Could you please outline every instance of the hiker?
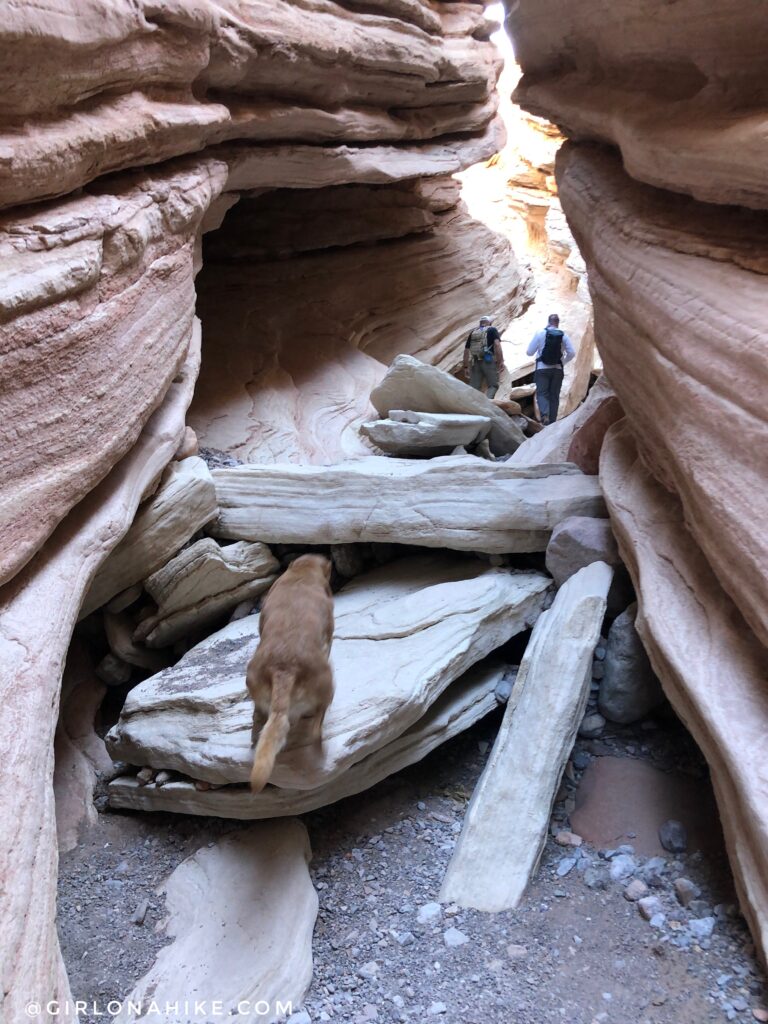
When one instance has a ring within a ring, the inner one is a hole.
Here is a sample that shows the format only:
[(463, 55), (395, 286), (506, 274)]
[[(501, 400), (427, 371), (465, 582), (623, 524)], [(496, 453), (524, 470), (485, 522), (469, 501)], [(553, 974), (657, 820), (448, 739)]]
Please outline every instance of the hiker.
[(528, 356), (536, 355), (534, 378), (536, 389), (536, 396), (542, 423), (546, 425), (557, 420), (559, 400), (564, 374), (563, 366), (576, 355), (569, 337), (559, 327), (559, 315), (553, 314), (548, 317), (548, 326), (535, 334), (527, 350)]
[(472, 330), (465, 344), (463, 359), (463, 371), (472, 387), (482, 391), (484, 381), (487, 385), (486, 398), (493, 399), (499, 386), (499, 373), (505, 367), (501, 345), (501, 338), (497, 329), (492, 326), (492, 317), (482, 316), (477, 327)]

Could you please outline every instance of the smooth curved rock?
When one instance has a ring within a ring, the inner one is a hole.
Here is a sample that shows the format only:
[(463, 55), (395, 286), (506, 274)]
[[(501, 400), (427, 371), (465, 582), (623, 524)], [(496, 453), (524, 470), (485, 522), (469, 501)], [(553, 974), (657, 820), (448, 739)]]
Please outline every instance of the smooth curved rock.
[(368, 422), (361, 425), (361, 432), (382, 450), (400, 456), (418, 455), (429, 457), (449, 454), (456, 446), (470, 446), (484, 439), (490, 431), (491, 421), (488, 417), (477, 416), (440, 414), (391, 410), (388, 418)]
[(75, 848), (82, 824), (95, 824), (97, 813), (93, 801), (93, 793), (99, 771), (111, 770), (112, 764), (103, 740), (95, 731), (96, 716), (106, 691), (104, 685), (96, 678), (86, 650), (76, 641), (70, 646), (62, 683), (59, 716), (55, 738), (55, 764), (53, 781), (59, 856)]
[(768, 206), (768, 184), (762, 171), (768, 156), (768, 143), (764, 129), (767, 93), (762, 61), (768, 45), (768, 23), (760, 4), (729, 0), (713, 5), (706, 0), (645, 0), (641, 6), (630, 0), (617, 0), (609, 5), (594, 0), (570, 4), (563, 0), (523, 0), (505, 3), (516, 56), (525, 74), (514, 96), (525, 108), (558, 124), (573, 138), (613, 143), (619, 147), (625, 169), (635, 179), (679, 193), (688, 193), (705, 202), (740, 205), (761, 209)]
[(768, 787), (763, 749), (768, 726), (768, 654), (729, 599), (686, 526), (682, 504), (655, 480), (641, 460), (628, 423), (609, 430), (601, 459), (601, 477), (621, 552), (639, 595), (638, 631), (667, 697), (697, 742), (708, 762), (741, 906), (764, 961), (768, 950)]
[(560, 588), (550, 609), (539, 617), (526, 648), (493, 750), (467, 809), (462, 831), (445, 875), (440, 894), (440, 900), (491, 912), (515, 908), (537, 866), (544, 846), (553, 801), (589, 697), (593, 651), (599, 637), (613, 572), (607, 564), (597, 561), (576, 573)]
[[(514, 452), (525, 440), (521, 430), (510, 420), (509, 416), (483, 394), (438, 368), (426, 364), (408, 355), (399, 355), (394, 360), (384, 378), (371, 393), (371, 401), (380, 416), (387, 417), (391, 409), (417, 409), (425, 412), (476, 415), (490, 418), (492, 424), (489, 436), (491, 449), (496, 455)], [(461, 357), (466, 336), (458, 340), (457, 363)]]
[(498, 706), (496, 691), (508, 668), (492, 657), (472, 667), (446, 689), (414, 725), (385, 746), (354, 764), (330, 783), (311, 790), (292, 790), (270, 785), (257, 795), (244, 786), (228, 785), (218, 789), (198, 790), (190, 780), (171, 781), (160, 787), (152, 784), (143, 786), (133, 777), (121, 777), (109, 784), (109, 799), (111, 807), (147, 811), (161, 811), (240, 819), (254, 819), (306, 813), (371, 788), (383, 779), (420, 760), (441, 744), (470, 727)]
[[(71, 996), (60, 954), (55, 922), (57, 856), (53, 788), (53, 748), (60, 683), (66, 654), (82, 598), (97, 567), (129, 527), (141, 497), (173, 455), (183, 433), (186, 412), (199, 366), (199, 334), (196, 330), (185, 367), (160, 408), (151, 417), (130, 455), (66, 518), (36, 557), (0, 594), (0, 755), (6, 782), (0, 789), (0, 815), (5, 824), (0, 845), (0, 876), (5, 881), (1, 899), (0, 961), (6, 1013), (11, 1020), (23, 1020), (28, 1002), (64, 1001)], [(62, 1018), (45, 1013), (38, 1019), (56, 1021)]]
[[(213, 1000), (222, 1003), (221, 1015), (234, 1022), (262, 1021), (269, 1024), (285, 1018), (286, 1007), (301, 1005), (312, 980), (312, 936), (319, 902), (308, 872), (311, 851), (305, 826), (297, 820), (260, 824), (225, 837), (181, 862), (159, 890), (165, 894), (168, 916), (165, 931), (174, 940), (161, 950), (154, 964), (124, 1000), (121, 1012), (114, 1019), (117, 1024), (128, 1024), (149, 1019), (155, 1014), (135, 1014), (130, 1007), (131, 1002), (148, 1007), (153, 999), (163, 1009), (168, 1003), (192, 1007), (184, 1016), (185, 1021), (209, 1024)], [(203, 1001), (202, 1012), (195, 1012), (195, 999)]]
[[(542, 573), (493, 570), (477, 560), (433, 555), (398, 561), (356, 578), (335, 595), (335, 631), (331, 657), (336, 689), (325, 720), (323, 748), (289, 747), (278, 758), (271, 782), (278, 787), (309, 790), (327, 785), (351, 767), (413, 726), (446, 688), (468, 668), (537, 620), (551, 583)], [(191, 650), (177, 665), (141, 683), (129, 693), (118, 724), (110, 731), (106, 742), (113, 757), (135, 764), (170, 769), (216, 784), (247, 781), (252, 760), (251, 733), (253, 706), (245, 690), (245, 666), (258, 644), (258, 615), (235, 621)]]
[(764, 312), (768, 265), (768, 215), (703, 204), (639, 185), (627, 177), (618, 158), (600, 147), (567, 145), (557, 157), (561, 196), (588, 267), (595, 308), (595, 322), (606, 373), (631, 424), (643, 458), (657, 479), (681, 500), (692, 536), (753, 631), (768, 645), (768, 532), (754, 526), (768, 518), (765, 482), (768, 477), (768, 419), (764, 398), (768, 385), (768, 333)]
[(204, 325), (203, 365), (189, 419), (204, 445), (231, 452), (241, 460), (324, 464), (372, 452), (359, 433), (360, 424), (371, 418), (368, 395), (386, 373), (385, 367), (403, 351), (429, 362), (455, 363), (478, 308), (494, 307), (500, 317), (511, 320), (523, 309), (530, 287), (529, 274), (518, 265), (506, 239), (471, 219), (461, 205), (455, 183), (444, 179), (426, 183), (423, 179), (401, 186), (279, 190), (254, 199), (242, 199), (216, 232), (205, 237), (203, 268), (198, 278), (198, 310)]
[(544, 551), (553, 527), (571, 515), (603, 515), (604, 505), (596, 477), (586, 477), (569, 464), (519, 468), (508, 463), (491, 463), (465, 454), (419, 461), (374, 456), (333, 466), (252, 465), (213, 471), (220, 516), (207, 528), (214, 536), (279, 543), (304, 543), (310, 536), (314, 543), (392, 542), (491, 553)]

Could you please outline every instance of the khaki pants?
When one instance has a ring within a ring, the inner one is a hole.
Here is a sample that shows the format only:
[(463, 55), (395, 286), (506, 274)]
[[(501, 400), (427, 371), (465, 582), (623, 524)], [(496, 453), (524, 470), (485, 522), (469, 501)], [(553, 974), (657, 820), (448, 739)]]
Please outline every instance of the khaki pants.
[(472, 358), (469, 382), (472, 387), (478, 390), (482, 391), (484, 382), (487, 384), (486, 397), (490, 399), (494, 397), (497, 391), (499, 384), (499, 379), (498, 370), (495, 360), (487, 362), (480, 358)]

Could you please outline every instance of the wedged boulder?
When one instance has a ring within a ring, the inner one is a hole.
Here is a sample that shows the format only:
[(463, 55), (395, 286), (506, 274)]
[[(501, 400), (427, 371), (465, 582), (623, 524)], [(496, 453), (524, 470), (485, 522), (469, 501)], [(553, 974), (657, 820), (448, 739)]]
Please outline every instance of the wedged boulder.
[(411, 455), (436, 456), (449, 454), (456, 447), (473, 445), (486, 438), (491, 428), (491, 422), (488, 417), (456, 414), (439, 414), (398, 410), (391, 410), (388, 418), (361, 424), (361, 433), (382, 450), (397, 455), (406, 456)]
[(614, 568), (614, 576), (608, 598), (608, 614), (616, 615), (623, 611), (632, 600), (632, 587), (625, 569), (622, 565), (610, 520), (578, 516), (564, 520), (553, 531), (546, 553), (546, 568), (559, 586), (582, 568), (596, 561), (602, 561)]
[(157, 492), (141, 506), (127, 534), (106, 560), (95, 577), (84, 601), (81, 616), (86, 615), (132, 585), (146, 578), (159, 569), (175, 554), (190, 537), (215, 516), (217, 509), (215, 489), (211, 475), (204, 461), (197, 456), (170, 463), (165, 471)]
[(560, 588), (550, 609), (540, 616), (528, 643), (496, 742), (466, 812), (463, 828), (441, 887), (440, 900), (495, 913), (516, 906), (538, 864), (545, 841), (551, 807), (589, 695), (593, 652), (600, 633), (613, 570), (599, 561), (579, 571)]
[[(538, 619), (551, 583), (542, 573), (494, 570), (478, 560), (432, 555), (397, 561), (354, 579), (336, 595), (334, 640), (331, 657), (337, 689), (325, 720), (323, 748), (289, 747), (278, 758), (271, 782), (283, 788), (314, 789), (327, 784), (414, 725), (447, 687), (467, 669)], [(197, 779), (219, 784), (247, 781), (252, 761), (251, 730), (253, 706), (245, 690), (245, 666), (258, 644), (258, 615), (235, 621), (194, 648), (175, 666), (143, 682), (129, 693), (118, 724), (110, 732), (106, 740), (112, 757), (138, 765), (176, 770)]]
[(653, 478), (640, 456), (628, 424), (623, 424), (608, 431), (601, 459), (601, 477), (622, 557), (628, 567), (640, 599), (636, 627), (667, 697), (694, 737), (708, 761), (740, 903), (764, 962), (768, 953), (768, 788), (765, 772), (765, 737), (768, 733), (768, 699), (765, 682), (768, 671), (768, 654), (729, 598), (685, 524), (682, 503)]
[(162, 786), (140, 785), (136, 777), (127, 776), (116, 779), (109, 785), (109, 802), (112, 807), (148, 811), (161, 811), (240, 819), (256, 819), (306, 813), (364, 791), (403, 768), (420, 760), (441, 744), (470, 727), (499, 705), (495, 690), (503, 681), (508, 666), (491, 657), (471, 668), (447, 688), (414, 725), (380, 749), (364, 758), (327, 784), (311, 790), (299, 790), (268, 786), (261, 793), (253, 794), (246, 785), (230, 785), (216, 789), (198, 790), (191, 780), (171, 781)]
[(213, 471), (220, 512), (207, 531), (218, 537), (280, 543), (305, 543), (308, 537), (317, 544), (371, 541), (392, 542), (492, 553), (544, 551), (552, 529), (565, 518), (575, 515), (600, 516), (606, 512), (596, 477), (587, 477), (571, 464), (521, 468), (504, 463), (489, 463), (471, 456), (452, 456), (420, 461), (373, 456), (333, 466), (251, 465)]
[[(223, 838), (183, 861), (163, 884), (168, 913), (166, 932), (174, 940), (162, 949), (152, 967), (123, 1001), (123, 1010), (114, 1018), (115, 1024), (130, 1024), (148, 1017), (132, 1012), (130, 1004), (148, 1006), (153, 999), (161, 1008), (172, 1002), (191, 1009), (184, 1013), (184, 1021), (209, 1024), (212, 999), (221, 1000), (227, 1021), (246, 1023), (256, 1019), (271, 1024), (302, 1003), (312, 979), (312, 936), (319, 902), (308, 872), (311, 850), (305, 826), (296, 819), (256, 825)], [(201, 1013), (195, 1010), (195, 996), (204, 1002)]]
[(633, 603), (612, 623), (607, 639), (603, 678), (601, 682), (598, 701), (600, 713), (609, 720), (621, 724), (630, 724), (644, 717), (663, 700), (663, 692), (635, 627), (638, 610), (637, 603)]
[(487, 417), (491, 420), (489, 439), (491, 450), (498, 455), (514, 452), (525, 440), (523, 433), (497, 405), (483, 394), (442, 370), (424, 363), (409, 355), (399, 355), (394, 360), (382, 381), (371, 391), (371, 402), (382, 417), (388, 416), (391, 409), (417, 409), (425, 412), (476, 415)]
[(145, 588), (158, 606), (158, 613), (142, 621), (136, 634), (151, 647), (161, 647), (174, 642), (192, 629), (203, 629), (242, 601), (255, 598), (270, 586), (279, 571), (279, 563), (265, 544), (238, 542), (221, 548), (212, 538), (203, 538), (182, 551), (168, 563), (145, 580)]

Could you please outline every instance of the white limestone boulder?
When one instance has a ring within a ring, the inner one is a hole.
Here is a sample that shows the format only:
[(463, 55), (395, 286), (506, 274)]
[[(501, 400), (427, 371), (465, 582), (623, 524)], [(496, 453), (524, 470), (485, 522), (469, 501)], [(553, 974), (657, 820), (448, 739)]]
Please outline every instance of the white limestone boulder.
[(466, 455), (419, 461), (373, 456), (332, 466), (248, 465), (213, 471), (220, 515), (207, 529), (217, 537), (280, 543), (318, 543), (391, 542), (492, 553), (544, 551), (553, 528), (564, 519), (574, 515), (599, 516), (606, 513), (597, 478), (587, 476), (570, 464), (520, 468), (506, 463), (491, 463)]
[(388, 418), (362, 423), (360, 431), (383, 451), (401, 456), (418, 455), (424, 456), (447, 455), (457, 446), (471, 446), (485, 439), (491, 428), (490, 417), (455, 414), (444, 414), (391, 410)]
[(613, 570), (603, 562), (594, 562), (570, 578), (560, 589), (551, 608), (539, 618), (523, 657), (501, 727), (488, 762), (470, 802), (460, 836), (441, 888), (440, 900), (491, 912), (513, 908), (520, 900), (541, 856), (553, 801), (589, 695), (593, 654), (604, 616)]
[(382, 381), (371, 391), (371, 401), (380, 416), (387, 417), (391, 409), (416, 409), (426, 412), (477, 415), (489, 418), (492, 424), (489, 434), (490, 449), (497, 455), (513, 452), (526, 440), (523, 433), (498, 406), (479, 391), (446, 372), (408, 355), (399, 355), (394, 360)]
[[(319, 903), (308, 872), (311, 850), (305, 826), (297, 820), (257, 824), (223, 838), (183, 861), (163, 883), (168, 912), (166, 932), (174, 940), (162, 949), (152, 967), (123, 1002), (123, 1009), (114, 1019), (115, 1024), (152, 1019), (132, 1012), (131, 1003), (148, 1007), (153, 999), (161, 1008), (176, 1003), (184, 1009), (183, 1019), (191, 1024), (206, 1024), (220, 1015), (230, 1022), (273, 1022), (281, 1020), (303, 1001), (312, 979), (312, 935)], [(221, 1001), (221, 1013), (211, 1008), (214, 1001)], [(198, 1014), (194, 1000), (204, 1003)]]
[(312, 790), (298, 790), (267, 786), (261, 793), (253, 794), (245, 785), (232, 785), (199, 791), (192, 780), (180, 779), (158, 786), (153, 783), (141, 785), (135, 776), (125, 776), (114, 780), (109, 787), (109, 802), (112, 807), (135, 810), (171, 812), (238, 819), (256, 819), (306, 813), (369, 789), (385, 778), (420, 760), (441, 744), (469, 728), (498, 706), (496, 690), (503, 680), (507, 667), (492, 656), (471, 668), (450, 686), (412, 727), (380, 749), (362, 759), (329, 783)]
[(136, 635), (137, 639), (143, 639), (149, 647), (161, 647), (172, 643), (193, 629), (204, 628), (243, 601), (256, 598), (270, 586), (279, 571), (279, 563), (265, 544), (241, 542), (222, 547), (211, 538), (203, 538), (181, 551), (164, 566), (145, 580), (144, 587), (158, 606), (157, 614), (142, 621)]
[(158, 570), (204, 525), (216, 515), (216, 496), (211, 475), (204, 461), (197, 456), (170, 463), (165, 471), (157, 492), (141, 506), (127, 534), (106, 560), (95, 577), (83, 604), (82, 616), (100, 607), (116, 595)]
[[(308, 746), (285, 749), (279, 757), (270, 782), (286, 789), (315, 789), (331, 782), (365, 757), (384, 746), (413, 726), (449, 685), (474, 664), (536, 621), (552, 584), (544, 574), (493, 569), (478, 560), (432, 555), (397, 561), (354, 579), (336, 595), (334, 640), (331, 657), (337, 689), (325, 720), (323, 750)], [(233, 622), (195, 647), (176, 665), (146, 680), (129, 693), (119, 721), (106, 738), (111, 756), (129, 763), (179, 771), (193, 778), (219, 784), (246, 782), (252, 762), (251, 729), (253, 707), (244, 687), (247, 662), (258, 645), (258, 615)]]

